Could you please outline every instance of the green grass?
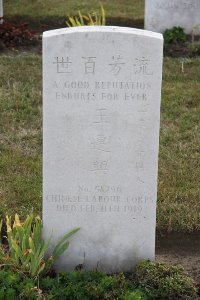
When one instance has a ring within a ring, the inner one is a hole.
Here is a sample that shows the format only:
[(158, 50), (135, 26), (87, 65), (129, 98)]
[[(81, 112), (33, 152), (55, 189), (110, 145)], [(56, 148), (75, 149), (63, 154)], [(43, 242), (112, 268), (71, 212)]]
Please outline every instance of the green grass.
[(27, 4), (27, 0), (4, 0), (4, 16), (13, 19), (17, 17), (25, 17), (28, 19), (35, 19), (35, 21), (39, 21), (45, 19), (57, 19), (61, 19), (65, 18), (70, 15), (70, 16), (77, 15), (77, 11), (80, 10), (84, 15), (90, 11), (95, 11), (99, 10), (100, 2), (102, 3), (106, 11), (107, 18), (118, 18), (139, 19), (143, 19), (144, 11), (144, 0), (125, 0), (121, 1), (117, 0), (101, 0), (103, 1), (95, 0), (28, 0), (28, 6)]
[[(200, 230), (200, 212), (199, 208), (200, 194), (199, 178), (200, 174), (200, 95), (200, 59), (174, 59), (166, 58), (164, 62), (161, 126), (159, 167), (158, 201), (157, 222), (158, 230), (172, 230), (185, 231)], [(1, 153), (0, 168), (0, 176), (1, 186), (0, 195), (1, 207), (0, 211), (1, 215), (18, 213), (23, 216), (31, 210), (41, 213), (42, 202), (41, 198), (42, 192), (42, 173), (41, 166), (42, 162), (41, 111), (42, 100), (41, 91), (41, 55), (23, 54), (16, 56), (0, 55), (0, 93), (1, 105), (0, 132), (0, 149)], [(184, 62), (184, 74), (182, 70), (182, 62)]]
[[(158, 207), (158, 227), (170, 230), (191, 230), (200, 229), (200, 183), (199, 179), (200, 171), (200, 87), (200, 59), (172, 59), (166, 58), (164, 65), (163, 92), (162, 93), (162, 108), (160, 149)], [(182, 71), (182, 62), (184, 66), (184, 74)]]
[(0, 74), (0, 100), (1, 98), (0, 138), (1, 142), (0, 147), (1, 154), (0, 167), (1, 170), (0, 177), (1, 186), (0, 197), (1, 204), (0, 209), (0, 213), (13, 213), (18, 211), (22, 215), (28, 213), (32, 207), (37, 211), (41, 211), (41, 146), (42, 142), (41, 133), (41, 57), (32, 55), (29, 56), (22, 55), (13, 57), (11, 56), (2, 56), (0, 60), (1, 61)]

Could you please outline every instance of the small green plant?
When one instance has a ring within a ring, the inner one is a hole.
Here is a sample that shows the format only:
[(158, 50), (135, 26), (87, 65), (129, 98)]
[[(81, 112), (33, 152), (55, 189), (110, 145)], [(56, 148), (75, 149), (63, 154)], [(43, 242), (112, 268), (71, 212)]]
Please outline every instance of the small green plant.
[(175, 43), (182, 43), (186, 41), (186, 35), (183, 28), (181, 27), (173, 27), (173, 28), (165, 30), (164, 35), (163, 33), (164, 41), (166, 44)]
[(102, 5), (100, 7), (100, 13), (95, 12), (89, 13), (86, 15), (82, 15), (82, 14), (79, 10), (78, 12), (78, 16), (73, 17), (69, 17), (67, 22), (66, 23), (68, 27), (85, 26), (91, 26), (98, 25), (96, 26), (106, 25), (106, 20), (105, 11)]
[(40, 287), (44, 293), (49, 293), (52, 297), (52, 299), (57, 300), (63, 299), (76, 300), (116, 300), (114, 299), (123, 300), (147, 300), (145, 297), (141, 298), (143, 294), (140, 290), (135, 288), (133, 284), (122, 274), (112, 275), (107, 275), (107, 274), (95, 271), (91, 271), (87, 272), (81, 272), (59, 273), (56, 279), (48, 277), (41, 279), (40, 283)]
[(17, 300), (15, 299), (28, 300), (50, 299), (57, 300), (65, 299), (72, 300), (132, 300), (192, 300), (198, 300), (196, 293), (191, 287), (192, 280), (188, 286), (188, 277), (177, 277), (180, 272), (180, 268), (167, 266), (163, 264), (143, 262), (136, 269), (136, 282), (135, 276), (127, 278), (122, 274), (108, 275), (104, 273), (95, 271), (81, 272), (65, 272), (54, 274), (50, 273), (45, 276), (40, 276), (40, 280), (34, 277), (29, 278), (22, 273), (14, 270), (4, 270), (0, 271), (0, 300)]
[[(41, 272), (49, 270), (54, 262), (58, 259), (69, 246), (69, 237), (76, 233), (80, 229), (78, 228), (73, 230), (66, 234), (62, 238), (57, 244), (49, 258), (45, 259), (45, 256), (49, 246), (51, 240), (51, 236), (45, 243), (42, 236), (42, 222), (39, 216), (34, 218), (32, 214), (28, 216), (23, 223), (20, 220), (18, 215), (16, 213), (15, 218), (13, 225), (12, 222), (11, 217), (6, 217), (7, 238), (8, 244), (8, 250), (1, 242), (0, 251), (0, 261), (4, 266), (8, 266), (16, 270), (24, 273), (32, 277), (37, 277)], [(0, 231), (2, 228), (2, 221), (0, 225)]]
[(135, 290), (137, 291), (128, 292), (126, 293), (123, 299), (124, 300), (147, 300), (147, 298), (144, 294), (144, 293), (139, 290)]
[(183, 300), (181, 299), (193, 300), (197, 299), (197, 292), (193, 281), (191, 277), (187, 276), (184, 272), (183, 268), (175, 266), (171, 266), (164, 263), (155, 262), (149, 261), (142, 261), (136, 268), (135, 280), (139, 287), (144, 290), (147, 294), (149, 299), (154, 300)]
[(22, 273), (17, 273), (13, 271), (9, 270), (5, 271), (6, 270), (2, 270), (1, 272), (0, 270), (0, 300), (14, 300), (19, 299), (23, 300), (27, 299), (32, 300), (46, 299), (42, 293), (42, 289), (41, 291), (37, 286), (37, 280), (32, 278), (29, 278), (25, 276), (24, 277)]

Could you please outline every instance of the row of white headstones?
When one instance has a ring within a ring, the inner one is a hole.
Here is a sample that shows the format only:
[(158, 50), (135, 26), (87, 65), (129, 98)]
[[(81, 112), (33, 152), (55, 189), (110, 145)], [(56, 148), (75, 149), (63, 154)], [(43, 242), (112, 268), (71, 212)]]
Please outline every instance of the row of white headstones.
[[(145, 0), (145, 29), (157, 32), (163, 33), (167, 28), (171, 28), (174, 26), (180, 26), (184, 28), (186, 33), (190, 34), (195, 26), (200, 24), (200, 0), (184, 0), (186, 1), (178, 0)], [(3, 0), (0, 0), (0, 17), (3, 17)]]

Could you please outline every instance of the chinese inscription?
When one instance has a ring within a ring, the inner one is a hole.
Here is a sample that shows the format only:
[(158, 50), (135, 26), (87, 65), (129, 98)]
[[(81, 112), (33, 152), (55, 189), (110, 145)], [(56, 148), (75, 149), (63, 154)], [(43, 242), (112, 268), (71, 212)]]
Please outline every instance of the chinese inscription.
[(69, 58), (70, 57), (63, 58), (65, 57), (56, 57), (56, 62), (53, 62), (53, 64), (55, 64), (57, 69), (57, 73), (72, 73), (71, 69), (71, 65), (72, 63)]
[[(133, 73), (140, 75), (153, 75), (153, 73), (151, 69), (151, 60), (146, 57), (142, 56), (143, 57), (138, 57), (134, 59), (133, 60)], [(115, 76), (119, 75), (127, 64), (125, 60), (126, 59), (123, 59), (122, 55), (113, 55), (111, 58), (111, 62), (107, 64), (104, 65), (104, 68), (105, 72), (107, 71), (114, 76)], [(80, 63), (83, 67), (83, 74), (86, 74), (84, 75), (90, 74), (95, 75), (96, 69), (96, 64), (98, 57), (94, 56), (91, 56), (87, 57), (82, 57), (80, 61)], [(57, 73), (72, 73), (72, 62), (69, 57), (55, 57), (55, 61), (52, 63), (56, 65)]]

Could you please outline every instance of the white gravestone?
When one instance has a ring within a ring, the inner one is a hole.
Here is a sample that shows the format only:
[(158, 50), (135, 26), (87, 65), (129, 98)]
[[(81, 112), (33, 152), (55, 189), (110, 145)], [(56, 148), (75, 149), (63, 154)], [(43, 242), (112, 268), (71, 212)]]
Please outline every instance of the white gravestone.
[[(0, 18), (4, 18), (3, 17), (3, 0), (0, 0)], [(4, 23), (3, 22), (3, 21), (4, 20), (0, 19), (0, 24)]]
[(200, 24), (200, 0), (145, 0), (145, 29), (149, 30), (163, 33), (166, 29), (170, 29), (175, 26), (179, 26), (184, 28), (186, 33), (191, 34), (193, 27)]
[(56, 265), (57, 269), (72, 270), (78, 265), (83, 263), (85, 269), (99, 269), (107, 272), (130, 271), (140, 259), (154, 259), (156, 215), (157, 181), (161, 87), (163, 38), (160, 34), (130, 28), (110, 27), (76, 27), (45, 32), (43, 36), (43, 85), (44, 93), (43, 114), (44, 118), (43, 189), (43, 217), (44, 235), (46, 239), (53, 233), (52, 243), (56, 242), (61, 236), (71, 229), (81, 227), (80, 231), (72, 237), (70, 247)]

